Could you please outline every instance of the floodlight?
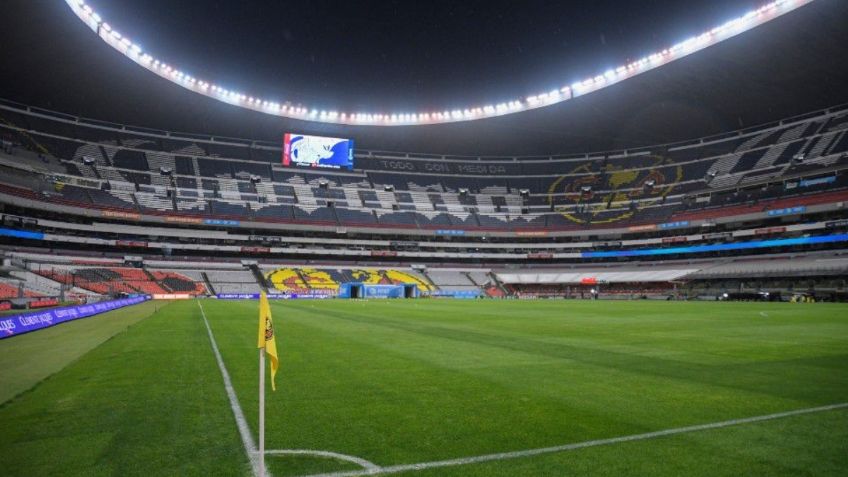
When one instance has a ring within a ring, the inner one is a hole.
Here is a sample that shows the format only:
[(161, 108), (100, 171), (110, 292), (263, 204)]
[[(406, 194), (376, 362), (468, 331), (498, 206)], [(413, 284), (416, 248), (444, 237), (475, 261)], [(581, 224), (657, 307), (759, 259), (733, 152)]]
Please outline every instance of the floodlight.
[[(541, 94), (529, 95), (522, 99), (516, 99), (486, 106), (470, 106), (434, 114), (419, 112), (411, 113), (377, 114), (358, 112), (338, 112), (307, 107), (299, 108), (280, 108), (278, 103), (273, 103), (257, 98), (253, 101), (248, 101), (245, 95), (213, 86), (210, 93), (209, 82), (184, 79), (185, 74), (167, 66), (149, 54), (141, 55), (141, 48), (119, 33), (88, 5), (83, 0), (65, 0), (71, 10), (105, 42), (141, 66), (177, 84), (200, 94), (241, 107), (279, 116), (326, 123), (356, 125), (397, 126), (457, 122), (500, 116), (542, 107), (566, 101), (576, 96), (601, 89), (614, 83), (661, 66), (694, 53), (763, 24), (809, 3), (814, 0), (776, 0), (746, 14), (672, 46), (661, 49), (640, 59), (620, 66), (608, 68), (602, 73)], [(288, 104), (297, 101), (284, 101)]]

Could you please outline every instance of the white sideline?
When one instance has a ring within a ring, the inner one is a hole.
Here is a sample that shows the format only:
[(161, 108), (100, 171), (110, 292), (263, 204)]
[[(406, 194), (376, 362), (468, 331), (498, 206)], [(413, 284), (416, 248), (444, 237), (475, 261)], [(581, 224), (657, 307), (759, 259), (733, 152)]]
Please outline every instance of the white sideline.
[[(236, 395), (228, 372), (224, 364), (216, 342), (202, 306), (199, 300), (197, 300), (205, 326), (207, 330), (211, 344), (218, 366), (223, 378), (224, 384), (237, 425), (245, 451), (250, 461), (253, 475), (257, 477), (259, 470), (259, 464), (258, 451), (251, 434), (243, 412)], [(270, 476), (266, 469), (266, 475)]]
[(381, 467), (377, 469), (354, 471), (346, 471), (318, 474), (312, 474), (302, 477), (355, 477), (373, 475), (380, 475), (470, 464), (513, 459), (543, 454), (555, 453), (586, 448), (661, 437), (727, 427), (744, 424), (760, 422), (794, 416), (848, 408), (848, 402), (765, 415), (670, 429), (652, 432), (582, 442), (550, 447), (508, 452), (437, 461)]

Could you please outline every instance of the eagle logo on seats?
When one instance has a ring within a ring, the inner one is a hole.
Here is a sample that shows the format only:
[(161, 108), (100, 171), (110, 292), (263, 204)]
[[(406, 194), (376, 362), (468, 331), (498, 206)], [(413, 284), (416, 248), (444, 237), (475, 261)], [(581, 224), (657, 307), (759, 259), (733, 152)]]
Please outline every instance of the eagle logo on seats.
[[(671, 159), (656, 155), (647, 155), (613, 161), (599, 160), (582, 163), (564, 175), (557, 177), (550, 185), (547, 192), (547, 203), (568, 220), (578, 224), (605, 224), (632, 219), (638, 212), (649, 206), (661, 203), (683, 177), (683, 168), (679, 165), (675, 165)], [(627, 161), (627, 166), (620, 165), (621, 161)]]

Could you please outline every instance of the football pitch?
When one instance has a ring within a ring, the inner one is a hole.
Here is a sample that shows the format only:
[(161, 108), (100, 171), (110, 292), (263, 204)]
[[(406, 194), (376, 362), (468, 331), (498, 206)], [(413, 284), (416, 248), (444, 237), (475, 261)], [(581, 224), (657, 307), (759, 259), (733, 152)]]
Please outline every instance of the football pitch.
[[(847, 475), (848, 467), (848, 306), (835, 304), (429, 300), (305, 301), (272, 302), (280, 361), (276, 393), (268, 389), (266, 404), (266, 463), (272, 476), (334, 475), (473, 476), (660, 475)], [(147, 303), (0, 341), (0, 474), (5, 476), (110, 475), (251, 476), (249, 451), (257, 431), (257, 301), (199, 301)], [(246, 443), (239, 431), (240, 414), (252, 442)], [(233, 402), (220, 368), (227, 370)]]

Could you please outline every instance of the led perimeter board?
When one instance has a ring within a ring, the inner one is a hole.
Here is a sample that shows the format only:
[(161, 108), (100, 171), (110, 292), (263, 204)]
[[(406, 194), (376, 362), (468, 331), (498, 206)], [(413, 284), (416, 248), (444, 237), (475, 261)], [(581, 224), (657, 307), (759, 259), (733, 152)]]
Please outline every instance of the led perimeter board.
[(284, 137), (282, 162), (284, 166), (300, 166), (320, 168), (353, 169), (353, 140), (345, 139), (286, 133)]

